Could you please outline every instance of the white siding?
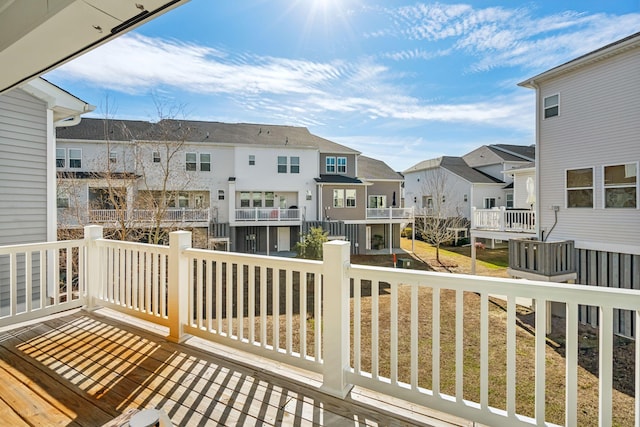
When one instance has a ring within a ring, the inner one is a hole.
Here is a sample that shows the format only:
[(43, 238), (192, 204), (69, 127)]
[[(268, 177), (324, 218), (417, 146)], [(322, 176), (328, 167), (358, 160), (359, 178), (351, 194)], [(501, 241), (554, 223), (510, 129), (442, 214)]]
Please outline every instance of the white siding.
[(484, 202), (485, 198), (494, 198), (496, 203), (495, 207), (506, 206), (506, 195), (504, 188), (505, 184), (500, 183), (498, 184), (474, 184), (472, 192), (472, 203), (476, 208), (483, 209), (484, 207)]
[[(545, 96), (560, 94), (559, 116), (540, 121), (539, 127), (538, 166), (540, 186), (539, 197), (539, 213), (541, 229), (548, 232), (554, 224), (554, 214), (550, 206), (559, 206), (558, 221), (549, 238), (553, 240), (564, 239), (574, 239), (578, 247), (609, 247), (635, 248), (635, 253), (640, 253), (640, 246), (637, 241), (637, 231), (640, 227), (640, 212), (636, 209), (603, 209), (602, 166), (640, 161), (640, 52), (636, 49), (549, 80), (541, 85), (540, 103)], [(594, 208), (567, 209), (565, 201), (565, 169), (594, 167)]]
[(47, 241), (47, 121), (46, 104), (18, 89), (0, 96), (0, 193), (2, 197), (0, 201), (0, 245)]
[[(432, 195), (433, 190), (429, 188), (430, 174), (443, 173), (446, 175), (445, 182), (446, 206), (445, 210), (447, 215), (455, 215), (460, 214), (466, 218), (470, 218), (470, 210), (472, 199), (471, 183), (443, 168), (438, 168), (405, 173), (405, 207), (413, 207), (416, 209), (423, 209), (423, 196)], [(465, 195), (468, 197), (466, 202), (463, 200)]]

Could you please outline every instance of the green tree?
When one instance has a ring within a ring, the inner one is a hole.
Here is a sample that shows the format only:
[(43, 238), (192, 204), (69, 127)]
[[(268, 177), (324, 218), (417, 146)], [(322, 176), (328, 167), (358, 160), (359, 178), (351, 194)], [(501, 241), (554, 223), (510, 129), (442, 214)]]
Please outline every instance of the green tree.
[(302, 241), (296, 244), (295, 248), (298, 258), (321, 260), (323, 256), (323, 244), (328, 241), (328, 232), (326, 232), (320, 227), (312, 227), (307, 234), (302, 236)]

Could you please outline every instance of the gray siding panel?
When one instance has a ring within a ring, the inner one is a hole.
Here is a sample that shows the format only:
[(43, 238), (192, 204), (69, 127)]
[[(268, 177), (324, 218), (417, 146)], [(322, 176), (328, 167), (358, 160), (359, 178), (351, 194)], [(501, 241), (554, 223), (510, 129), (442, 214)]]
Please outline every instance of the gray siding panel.
[(0, 95), (0, 194), (4, 197), (0, 198), (0, 245), (46, 241), (47, 235), (46, 225), (47, 221), (46, 201), (47, 191), (47, 125), (46, 104), (20, 90), (14, 90), (6, 94)]
[[(637, 209), (603, 209), (602, 166), (640, 161), (640, 119), (640, 56), (636, 49), (563, 75), (541, 84), (541, 98), (555, 94), (560, 94), (560, 115), (540, 122), (539, 156), (538, 169), (540, 184), (539, 200), (540, 222), (542, 229), (550, 230), (554, 223), (553, 205), (560, 206), (557, 225), (549, 237), (554, 240), (573, 239), (578, 247), (587, 242), (593, 247), (602, 243), (608, 244), (637, 245), (635, 237), (629, 231), (640, 229), (640, 216)], [(565, 201), (565, 169), (594, 167), (594, 208), (567, 209)]]

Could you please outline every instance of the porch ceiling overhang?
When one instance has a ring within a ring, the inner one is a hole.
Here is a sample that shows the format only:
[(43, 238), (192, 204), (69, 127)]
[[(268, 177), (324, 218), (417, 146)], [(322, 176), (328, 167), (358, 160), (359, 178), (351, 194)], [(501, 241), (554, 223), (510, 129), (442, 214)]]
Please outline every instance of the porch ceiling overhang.
[(187, 2), (187, 0), (0, 0), (0, 62), (2, 69), (0, 76), (0, 94), (40, 75), (152, 19), (169, 10)]

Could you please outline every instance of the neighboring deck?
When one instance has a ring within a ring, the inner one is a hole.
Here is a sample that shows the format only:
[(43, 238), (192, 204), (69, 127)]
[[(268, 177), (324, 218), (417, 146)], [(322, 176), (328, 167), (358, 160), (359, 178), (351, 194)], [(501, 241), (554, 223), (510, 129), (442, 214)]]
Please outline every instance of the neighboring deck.
[[(431, 412), (415, 405), (356, 389), (344, 400), (331, 397), (318, 391), (319, 378), (302, 370), (286, 368), (274, 362), (265, 361), (194, 338), (181, 345), (166, 341), (162, 328), (104, 309), (91, 313), (75, 310), (29, 325), (3, 329), (0, 335), (0, 418), (4, 424), (15, 426), (40, 425), (99, 426), (130, 410), (157, 407), (167, 412), (175, 425), (322, 425), (333, 426), (374, 425), (397, 426), (422, 425), (444, 426), (472, 424), (447, 415)], [(247, 363), (251, 357), (255, 367)]]

